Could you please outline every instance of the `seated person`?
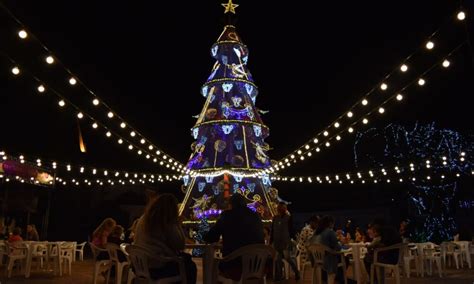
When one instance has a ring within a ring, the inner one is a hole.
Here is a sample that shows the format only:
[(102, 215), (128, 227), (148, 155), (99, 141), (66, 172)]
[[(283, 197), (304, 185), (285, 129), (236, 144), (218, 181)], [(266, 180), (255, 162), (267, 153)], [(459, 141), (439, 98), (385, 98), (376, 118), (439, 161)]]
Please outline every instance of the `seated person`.
[[(117, 225), (113, 227), (111, 232), (107, 238), (107, 242), (115, 244), (119, 246), (123, 243), (122, 238), (123, 240), (124, 229), (121, 225)], [(117, 254), (117, 255), (119, 262), (123, 262), (127, 261), (126, 255), (120, 250), (119, 250)]]
[[(313, 236), (310, 240), (310, 244), (321, 244), (335, 251), (341, 251), (341, 246), (337, 238), (336, 231), (335, 233), (333, 229), (335, 221), (333, 217), (329, 216), (324, 216), (320, 221), (318, 227)], [(328, 274), (336, 274), (336, 278), (339, 282), (339, 280), (343, 279), (342, 270), (338, 270), (338, 264), (339, 260), (337, 255), (330, 254), (326, 254), (324, 260), (324, 271)]]
[(185, 235), (178, 221), (178, 203), (176, 198), (170, 194), (163, 194), (152, 200), (147, 207), (144, 214), (138, 221), (134, 241), (134, 245), (145, 248), (149, 253), (149, 265), (151, 277), (157, 279), (172, 277), (179, 274), (179, 268), (177, 263), (172, 262), (164, 263), (153, 259), (154, 256), (165, 256), (174, 257), (178, 256), (183, 258), (186, 272), (187, 283), (193, 284), (196, 283), (197, 272), (197, 268), (190, 255), (183, 252), (185, 245)]
[(359, 227), (357, 227), (355, 233), (355, 242), (358, 243), (365, 243), (366, 241), (366, 237), (364, 231)]
[[(233, 194), (230, 199), (231, 209), (223, 212), (216, 223), (204, 237), (204, 241), (211, 243), (218, 242), (222, 235), (223, 245), (223, 257), (242, 247), (253, 244), (264, 244), (264, 231), (262, 222), (258, 214), (254, 212), (246, 206), (246, 202), (240, 194)], [(236, 281), (240, 280), (241, 274), (241, 259), (227, 262), (220, 262), (219, 269), (225, 277)]]
[(24, 240), (23, 239), (21, 236), (21, 228), (19, 227), (15, 227), (12, 232), (8, 239), (8, 242), (12, 243), (16, 242), (20, 242)]
[[(115, 220), (111, 218), (107, 218), (103, 220), (103, 221), (94, 231), (92, 235), (92, 244), (99, 248), (104, 249), (106, 249), (107, 239), (112, 229), (116, 224)], [(98, 255), (96, 256), (96, 260), (105, 260), (109, 259), (109, 255), (108, 252), (104, 251), (100, 251)]]

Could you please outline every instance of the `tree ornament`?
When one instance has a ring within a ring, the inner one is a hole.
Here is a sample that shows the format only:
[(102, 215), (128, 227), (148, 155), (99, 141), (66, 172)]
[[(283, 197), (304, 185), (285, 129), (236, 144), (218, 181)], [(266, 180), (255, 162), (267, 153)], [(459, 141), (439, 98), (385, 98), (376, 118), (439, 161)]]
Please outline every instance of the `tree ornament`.
[(216, 140), (214, 144), (214, 149), (218, 152), (223, 152), (221, 151), (225, 150), (226, 146), (226, 142), (222, 140)]

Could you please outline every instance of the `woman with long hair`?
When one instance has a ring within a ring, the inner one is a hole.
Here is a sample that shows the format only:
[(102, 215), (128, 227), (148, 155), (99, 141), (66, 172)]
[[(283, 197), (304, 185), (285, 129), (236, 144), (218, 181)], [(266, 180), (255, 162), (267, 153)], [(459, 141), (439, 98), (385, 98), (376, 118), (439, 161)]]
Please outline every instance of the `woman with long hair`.
[(103, 221), (95, 230), (92, 235), (92, 243), (96, 246), (101, 248), (105, 248), (107, 243), (107, 239), (112, 230), (116, 225), (116, 221), (111, 218), (107, 218), (103, 220)]
[(183, 252), (185, 245), (185, 236), (178, 219), (178, 203), (176, 198), (170, 194), (163, 194), (150, 201), (143, 216), (139, 219), (134, 240), (135, 245), (145, 248), (149, 253), (150, 260), (149, 263), (150, 273), (153, 279), (157, 279), (175, 276), (180, 272), (176, 263), (168, 263), (164, 264), (157, 261), (153, 261), (153, 256), (178, 256), (183, 258), (186, 270), (187, 283), (195, 284), (197, 271), (196, 266), (192, 260), (190, 255)]

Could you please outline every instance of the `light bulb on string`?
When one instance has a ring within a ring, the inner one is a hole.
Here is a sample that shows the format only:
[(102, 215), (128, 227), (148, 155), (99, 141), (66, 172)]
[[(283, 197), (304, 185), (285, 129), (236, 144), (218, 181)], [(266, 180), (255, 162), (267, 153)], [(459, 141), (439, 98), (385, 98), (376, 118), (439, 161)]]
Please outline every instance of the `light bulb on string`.
[(123, 121), (120, 125), (121, 128), (125, 128), (126, 126), (126, 125)]
[(323, 135), (327, 137), (329, 134), (329, 132), (328, 131), (325, 131), (324, 130)]
[(136, 135), (136, 134), (133, 130), (131, 133), (130, 131), (130, 136), (133, 137), (137, 136)]
[(351, 127), (349, 127), (348, 130), (349, 133), (351, 133), (355, 130)]
[(386, 89), (387, 91), (388, 85), (386, 83), (382, 83), (380, 87), (380, 89), (385, 91)]
[(98, 128), (98, 124), (94, 122), (92, 125), (93, 128), (96, 129)]
[(141, 144), (145, 144), (146, 142), (146, 140), (145, 139), (141, 139), (140, 142)]
[(367, 124), (368, 123), (368, 119), (366, 118), (365, 118), (362, 120), (363, 124)]
[(363, 99), (365, 100), (362, 100), (362, 105), (366, 106), (368, 104), (368, 100), (367, 99)]
[(428, 41), (425, 46), (428, 50), (430, 50), (434, 48), (434, 43), (432, 41)]
[(95, 100), (94, 98), (92, 102), (94, 106), (98, 106), (99, 105), (99, 101), (96, 97)]
[(121, 140), (120, 138), (118, 141), (118, 144), (122, 144), (123, 142), (122, 138)]
[(400, 69), (402, 72), (406, 72), (408, 70), (408, 66), (406, 64), (402, 64), (404, 65), (401, 65)]
[(107, 116), (109, 117), (107, 118), (113, 118), (114, 116), (113, 112), (108, 112)]
[(425, 85), (426, 82), (425, 81), (423, 78), (420, 78), (418, 81), (418, 85), (422, 86)]
[(46, 63), (49, 64), (53, 64), (55, 60), (54, 59), (52, 56), (47, 56), (45, 59)]
[(342, 139), (341, 138), (338, 134), (336, 137), (337, 142), (338, 141)]
[(337, 128), (341, 127), (340, 126), (340, 125), (337, 121), (335, 124), (334, 122), (334, 127)]
[(313, 141), (314, 144), (317, 144), (319, 141), (316, 137)]
[(71, 77), (69, 80), (69, 84), (72, 85), (76, 85), (77, 81), (74, 77)]
[(18, 32), (18, 36), (22, 39), (26, 39), (28, 37), (28, 33), (24, 30), (23, 29)]
[(65, 105), (65, 101), (64, 100), (60, 100), (58, 103), (58, 104), (60, 107), (64, 107)]
[(82, 119), (84, 116), (82, 112), (78, 112), (80, 113), (77, 113), (77, 118)]
[(448, 68), (450, 65), (450, 61), (446, 59), (445, 59), (442, 64), (442, 65), (444, 68)]
[(20, 73), (20, 71), (19, 67), (16, 66), (11, 69), (12, 74), (17, 75), (21, 74)]
[(353, 112), (349, 111), (347, 114), (347, 117), (351, 118), (352, 116), (353, 118)]
[(153, 150), (153, 145), (149, 145), (148, 149), (151, 150)]
[(111, 135), (112, 135), (110, 131), (109, 130), (106, 134), (107, 137), (111, 137)]
[(399, 102), (400, 101), (403, 99), (403, 95), (401, 94), (397, 94), (396, 98)]
[(383, 107), (380, 107), (378, 110), (379, 113), (382, 114), (386, 111), (385, 110)]
[(466, 17), (466, 15), (464, 11), (460, 11), (459, 13), (458, 11), (457, 18), (458, 20), (463, 21)]

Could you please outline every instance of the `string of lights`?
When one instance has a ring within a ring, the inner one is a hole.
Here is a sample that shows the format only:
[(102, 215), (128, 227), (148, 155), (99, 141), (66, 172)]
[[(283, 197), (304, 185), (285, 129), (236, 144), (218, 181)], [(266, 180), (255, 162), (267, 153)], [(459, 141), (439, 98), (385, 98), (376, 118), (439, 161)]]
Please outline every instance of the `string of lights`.
[[(115, 139), (119, 145), (127, 145), (128, 150), (133, 151), (139, 156), (158, 164), (162, 166), (182, 174), (185, 172), (185, 166), (175, 160), (156, 148), (153, 144), (149, 144), (147, 140), (143, 138), (136, 142), (129, 139), (114, 131), (91, 115), (69, 100), (58, 91), (49, 87), (39, 78), (27, 70), (22, 69), (18, 63), (4, 52), (0, 51), (1, 55), (9, 60), (13, 66), (11, 70), (12, 75), (16, 77), (22, 74), (29, 74), (33, 80), (37, 82), (37, 93), (42, 94), (46, 91), (47, 87), (50, 93), (58, 97), (58, 108), (65, 109), (68, 105), (79, 120), (89, 119), (92, 129), (99, 131), (99, 130), (103, 130), (106, 138), (109, 140)], [(133, 139), (138, 134), (131, 130), (130, 135)], [(123, 122), (124, 127), (126, 127), (125, 123)]]
[[(454, 178), (458, 178), (467, 174), (462, 171), (455, 171), (451, 170), (448, 164), (453, 163), (445, 156), (432, 159), (428, 159), (421, 163), (411, 163), (408, 165), (402, 165), (388, 166), (367, 170), (324, 175), (306, 176), (272, 176), (271, 180), (275, 181), (288, 182), (324, 183), (331, 184), (361, 184), (373, 182), (374, 183), (398, 183), (419, 181), (427, 183), (437, 181), (445, 181)], [(467, 163), (465, 152), (461, 152), (456, 162), (463, 163)], [(474, 169), (471, 169), (471, 176), (474, 176)]]
[[(130, 137), (138, 141), (143, 145), (149, 145), (148, 148), (157, 152), (166, 157), (165, 159), (177, 169), (185, 168), (183, 167), (185, 166), (159, 148), (148, 139), (140, 132), (138, 131), (127, 122), (115, 111), (82, 81), (78, 77), (78, 76), (62, 63), (58, 57), (54, 55), (52, 51), (37, 37), (26, 28), (26, 25), (21, 22), (10, 10), (0, 3), (0, 5), (21, 28), (18, 32), (18, 36), (20, 40), (25, 41), (28, 39), (33, 39), (40, 45), (45, 52), (46, 55), (44, 61), (47, 65), (55, 64), (60, 66), (65, 70), (68, 75), (68, 84), (72, 87), (82, 86), (92, 97), (91, 101), (94, 107), (98, 108), (102, 107), (108, 120), (111, 121), (115, 119), (122, 130), (130, 130)], [(44, 83), (40, 80), (36, 78), (39, 84), (37, 88), (38, 92), (43, 93), (52, 89), (46, 87)], [(13, 68), (11, 72), (15, 75), (19, 75), (21, 71), (17, 63)], [(57, 103), (62, 107), (64, 106), (66, 101), (64, 96), (60, 96), (61, 100)], [(80, 111), (77, 116), (85, 116), (84, 112)], [(95, 122), (98, 120), (94, 119), (92, 120)], [(84, 115), (79, 115), (80, 112)], [(10, 60), (14, 61), (8, 56)], [(58, 95), (56, 91), (53, 92)], [(92, 119), (90, 115), (87, 116)]]
[[(169, 181), (179, 180), (181, 176), (152, 173), (134, 172), (119, 170), (108, 169), (78, 165), (73, 165), (70, 163), (63, 163), (52, 161), (44, 162), (44, 160), (37, 158), (35, 162), (30, 161), (23, 155), (15, 156), (9, 155), (4, 151), (0, 151), (1, 161), (17, 161), (22, 164), (35, 165), (44, 169), (54, 171), (54, 173), (62, 172), (69, 175), (75, 170), (81, 174), (81, 177), (63, 178), (56, 176), (55, 181), (64, 183), (68, 179), (74, 184), (80, 185), (81, 184), (80, 180), (84, 180), (85, 184), (91, 185), (95, 179), (98, 183), (106, 183), (110, 184), (110, 182), (123, 185), (127, 182), (131, 184), (140, 183), (151, 183)], [(16, 180), (20, 182), (24, 182), (28, 180), (17, 175), (12, 178), (9, 177), (5, 173), (0, 174), (0, 178), (4, 178), (7, 183), (11, 180)], [(85, 178), (85, 177), (92, 175), (89, 179)], [(105, 179), (108, 182), (104, 182)]]
[[(298, 161), (297, 156), (301, 161), (308, 157), (312, 157), (312, 150), (320, 151), (322, 145), (330, 148), (330, 140), (334, 139), (338, 141), (342, 139), (340, 133), (346, 132), (353, 133), (354, 129), (352, 126), (358, 123), (369, 124), (368, 116), (376, 111), (380, 114), (385, 113), (385, 105), (394, 99), (399, 102), (403, 100), (404, 95), (400, 92), (405, 90), (411, 83), (395, 93), (376, 108), (360, 116), (360, 119), (353, 122), (343, 131), (338, 131), (335, 135), (330, 135), (333, 129), (339, 130), (344, 120), (350, 119), (354, 119), (357, 112), (355, 110), (362, 106), (363, 110), (369, 103), (368, 98), (379, 90), (386, 93), (389, 89), (388, 80), (396, 73), (406, 73), (410, 67), (408, 62), (419, 50), (430, 51), (435, 48), (435, 42), (434, 37), (438, 34), (439, 28), (429, 36), (424, 45), (408, 56), (395, 68), (389, 73), (376, 85), (372, 88), (359, 100), (345, 112), (337, 117), (334, 121), (318, 133), (311, 139), (297, 149), (278, 161), (277, 164), (267, 169), (267, 173), (280, 170), (290, 166)], [(466, 43), (466, 40), (447, 55), (439, 64), (444, 68), (448, 68), (451, 64), (449, 56)], [(426, 80), (423, 76), (433, 69), (437, 64), (422, 73), (415, 81), (420, 86), (426, 85)], [(463, 22), (466, 18), (466, 14), (463, 10), (456, 13), (456, 20)]]
[[(406, 92), (408, 88), (415, 85), (421, 88), (426, 85), (428, 74), (438, 67), (444, 69), (448, 69), (452, 64), (452, 55), (467, 43), (464, 41), (452, 50), (441, 60), (432, 65), (413, 80), (408, 83), (400, 89), (396, 91), (382, 102), (373, 108), (368, 109), (365, 114), (356, 119), (352, 120), (346, 127), (342, 127), (340, 120), (334, 122), (330, 128), (328, 128), (314, 136), (312, 140), (297, 150), (286, 156), (275, 164), (264, 170), (268, 173), (273, 173), (291, 166), (299, 161), (303, 161), (307, 158), (312, 157), (314, 153), (318, 153), (331, 146), (331, 142), (339, 142), (345, 134), (349, 136), (355, 132), (355, 125), (365, 125), (369, 124), (369, 118), (378, 115), (384, 115), (389, 104), (394, 103), (401, 103), (407, 94)], [(351, 120), (355, 115), (352, 109), (344, 115)], [(364, 98), (360, 103), (361, 107), (366, 107), (370, 102)]]

